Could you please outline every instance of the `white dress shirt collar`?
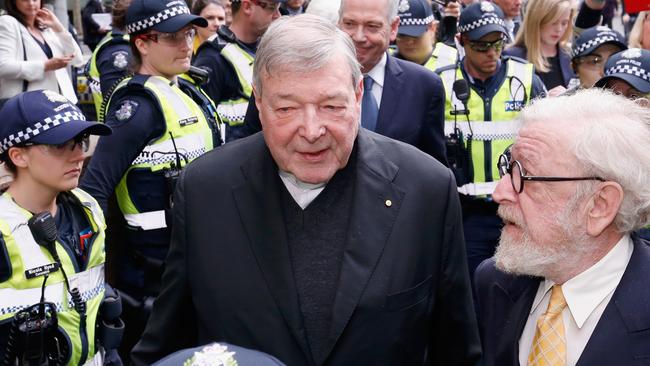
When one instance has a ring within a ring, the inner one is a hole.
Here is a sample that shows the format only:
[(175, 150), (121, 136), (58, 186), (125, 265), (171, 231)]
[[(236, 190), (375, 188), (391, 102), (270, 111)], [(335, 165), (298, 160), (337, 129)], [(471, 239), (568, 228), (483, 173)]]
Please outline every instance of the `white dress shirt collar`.
[(388, 54), (384, 53), (379, 61), (366, 75), (370, 76), (373, 80), (373, 82), (383, 89), (385, 73), (385, 68), (387, 61), (387, 55)]
[[(562, 290), (571, 314), (577, 325), (580, 329), (589, 316), (600, 303), (616, 288), (626, 269), (633, 251), (633, 244), (629, 235), (625, 235), (619, 241), (609, 252), (595, 264), (583, 272), (563, 284)], [(532, 314), (539, 305), (546, 294), (555, 283), (547, 279), (539, 287), (530, 312)]]

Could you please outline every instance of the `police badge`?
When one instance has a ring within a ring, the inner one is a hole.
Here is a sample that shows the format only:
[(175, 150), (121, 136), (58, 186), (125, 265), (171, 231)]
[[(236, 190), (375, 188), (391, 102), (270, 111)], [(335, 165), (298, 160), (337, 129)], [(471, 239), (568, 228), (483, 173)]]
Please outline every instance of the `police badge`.
[(486, 1), (482, 1), (481, 4), (481, 11), (485, 13), (488, 12), (494, 12), (495, 10), (494, 5), (493, 7), (492, 3)]
[(635, 58), (640, 58), (642, 55), (641, 49), (637, 48), (630, 48), (622, 53), (621, 56), (624, 58), (630, 59)]
[(401, 0), (398, 7), (398, 12), (401, 13), (407, 12), (410, 8), (410, 6), (408, 0)]
[(130, 100), (126, 100), (124, 101), (123, 101), (119, 108), (115, 113), (117, 120), (121, 121), (125, 121), (132, 117), (132, 116), (135, 112), (138, 106), (138, 103)]
[(113, 58), (113, 66), (119, 69), (123, 69), (127, 66), (128, 62), (127, 57), (127, 53), (124, 51), (117, 51), (112, 54)]

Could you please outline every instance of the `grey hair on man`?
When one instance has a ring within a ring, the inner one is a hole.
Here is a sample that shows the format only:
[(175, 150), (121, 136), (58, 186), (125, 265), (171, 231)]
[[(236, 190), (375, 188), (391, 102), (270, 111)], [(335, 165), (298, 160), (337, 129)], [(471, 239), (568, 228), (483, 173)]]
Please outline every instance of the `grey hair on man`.
[(335, 24), (326, 19), (319, 16), (307, 14), (302, 14), (294, 17), (282, 17), (272, 23), (263, 36), (258, 47), (253, 72), (253, 85), (257, 93), (261, 96), (263, 91), (262, 78), (263, 73), (271, 75), (277, 70), (290, 68), (291, 72), (306, 73), (317, 70), (325, 66), (337, 55), (343, 56), (351, 71), (351, 81), (353, 88), (357, 86), (362, 76), (353, 43), (348, 35), (337, 28)]
[[(614, 222), (618, 232), (628, 233), (642, 228), (650, 223), (650, 150), (647, 145), (650, 140), (650, 110), (633, 101), (599, 88), (591, 88), (579, 92), (572, 96), (538, 99), (522, 111), (521, 117), (523, 125), (533, 122), (554, 122), (560, 124), (561, 131), (569, 134), (571, 151), (582, 169), (582, 174), (601, 177), (619, 184), (624, 192), (624, 196)], [(583, 183), (583, 190), (586, 185), (595, 183)]]
[[(387, 16), (387, 20), (389, 24), (392, 23), (393, 19), (397, 16), (398, 12), (398, 8), (399, 2), (401, 0), (367, 0), (370, 1), (382, 1), (387, 2), (388, 7)], [(341, 19), (344, 8), (345, 10), (346, 0), (341, 0), (341, 3), (339, 9), (339, 19), (340, 17)]]

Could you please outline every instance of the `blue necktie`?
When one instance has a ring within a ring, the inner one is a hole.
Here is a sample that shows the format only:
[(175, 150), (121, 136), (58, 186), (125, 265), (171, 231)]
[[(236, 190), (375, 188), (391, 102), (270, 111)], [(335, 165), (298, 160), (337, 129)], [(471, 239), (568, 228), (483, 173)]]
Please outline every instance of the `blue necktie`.
[(364, 92), (362, 100), (362, 114), (361, 123), (363, 127), (369, 130), (374, 131), (376, 126), (378, 114), (378, 108), (377, 103), (372, 93), (372, 87), (374, 83), (373, 79), (369, 76), (364, 76)]

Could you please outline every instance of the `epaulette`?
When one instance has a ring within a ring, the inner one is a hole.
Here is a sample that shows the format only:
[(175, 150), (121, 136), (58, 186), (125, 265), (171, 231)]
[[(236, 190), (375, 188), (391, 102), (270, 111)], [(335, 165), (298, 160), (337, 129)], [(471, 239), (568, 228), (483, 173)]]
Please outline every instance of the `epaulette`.
[(508, 55), (503, 55), (503, 61), (511, 60), (521, 63), (526, 64), (531, 63), (527, 60), (519, 57)]
[(450, 70), (454, 70), (457, 68), (457, 64), (455, 63), (453, 64), (446, 65), (436, 69), (434, 72), (439, 75), (440, 74), (445, 71)]

